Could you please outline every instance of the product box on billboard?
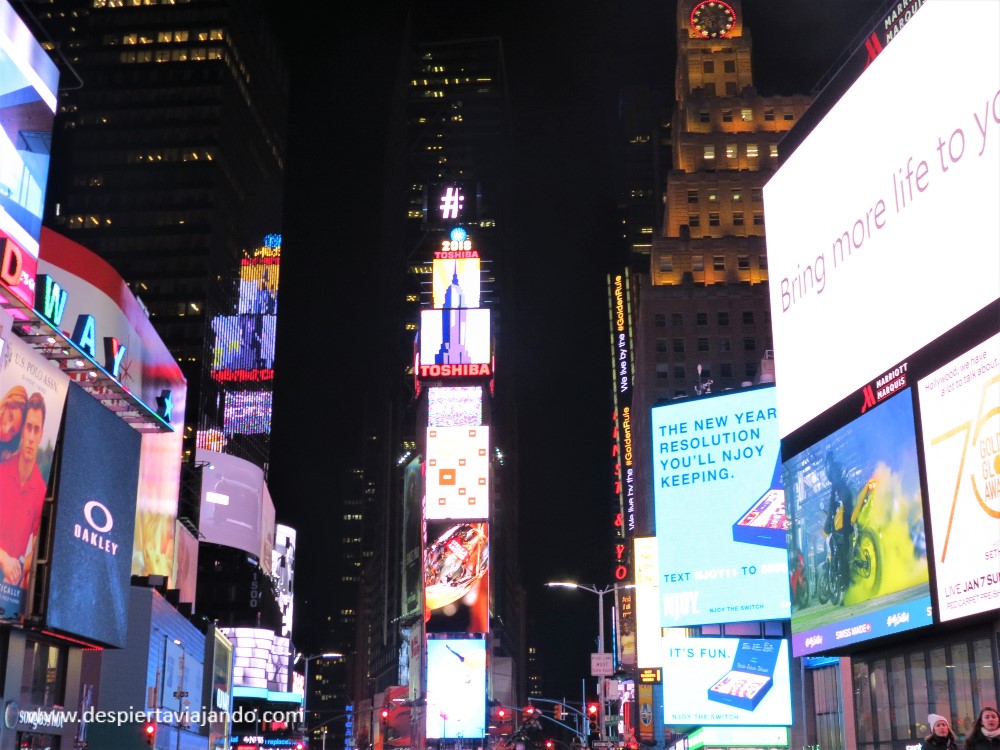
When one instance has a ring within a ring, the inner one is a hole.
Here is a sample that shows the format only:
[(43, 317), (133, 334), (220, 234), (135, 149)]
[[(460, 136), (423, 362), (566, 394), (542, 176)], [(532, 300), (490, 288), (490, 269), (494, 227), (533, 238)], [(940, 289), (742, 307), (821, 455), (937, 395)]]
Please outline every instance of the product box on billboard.
[(762, 639), (740, 639), (731, 669), (707, 691), (709, 700), (747, 710), (753, 711), (771, 688), (781, 641)]
[(783, 489), (772, 488), (762, 495), (733, 526), (733, 541), (762, 545), (784, 549), (787, 545), (787, 533), (790, 525), (785, 509), (785, 497)]

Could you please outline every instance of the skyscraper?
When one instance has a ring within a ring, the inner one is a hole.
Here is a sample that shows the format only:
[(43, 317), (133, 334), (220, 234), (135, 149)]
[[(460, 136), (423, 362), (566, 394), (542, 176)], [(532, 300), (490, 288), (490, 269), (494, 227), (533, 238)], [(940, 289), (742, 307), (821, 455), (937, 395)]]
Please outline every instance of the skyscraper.
[[(234, 427), (224, 412), (242, 406), (244, 384), (211, 377), (215, 343), (239, 350), (247, 336), (273, 344), (273, 320), (251, 318), (240, 306), (241, 276), (246, 282), (247, 264), (259, 264), (268, 254), (270, 278), (262, 289), (277, 290), (277, 259), (272, 257), (281, 228), (288, 83), (281, 56), (256, 2), (141, 3), (83, 0), (55, 3), (38, 0), (26, 4), (61, 71), (62, 86), (53, 138), (52, 166), (44, 220), (49, 226), (94, 250), (122, 274), (183, 369), (189, 383), (189, 404), (184, 446), (191, 456), (197, 431), (219, 430), (228, 440), (227, 451), (267, 466), (267, 432)], [(239, 336), (218, 335), (219, 316), (240, 316)], [(260, 368), (270, 380), (272, 369)]]
[[(648, 262), (639, 259), (643, 269), (638, 286), (636, 400), (634, 433), (646, 435), (649, 406), (676, 398), (716, 392), (750, 383), (773, 381), (768, 272), (764, 236), (763, 186), (778, 166), (781, 138), (807, 110), (811, 100), (809, 96), (759, 96), (752, 73), (752, 37), (743, 24), (741, 3), (678, 0), (676, 20), (677, 48), (674, 109), (670, 127), (674, 166), (666, 173), (663, 224), (654, 238)], [(647, 472), (637, 471), (639, 497), (652, 497), (644, 485)]]

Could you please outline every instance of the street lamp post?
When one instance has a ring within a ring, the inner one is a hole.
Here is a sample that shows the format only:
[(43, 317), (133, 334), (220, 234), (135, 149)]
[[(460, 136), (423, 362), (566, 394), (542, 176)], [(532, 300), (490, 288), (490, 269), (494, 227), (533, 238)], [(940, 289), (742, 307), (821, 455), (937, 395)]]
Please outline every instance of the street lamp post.
[[(544, 585), (551, 587), (559, 587), (580, 589), (597, 595), (599, 604), (598, 653), (605, 654), (604, 623), (604, 595), (620, 588), (633, 588), (632, 584), (620, 586), (615, 584), (598, 588), (592, 585), (588, 585), (571, 582), (549, 582)], [(598, 677), (599, 709), (599, 724), (600, 738), (602, 742), (606, 737), (605, 676), (601, 673)]]
[(309, 665), (312, 660), (317, 659), (326, 659), (343, 658), (344, 654), (337, 652), (325, 652), (308, 656), (304, 656), (302, 653), (297, 654), (296, 659), (303, 659), (305, 666), (304, 679), (303, 700), (302, 707), (304, 723), (307, 739), (309, 734), (309, 722), (307, 709), (309, 690)]

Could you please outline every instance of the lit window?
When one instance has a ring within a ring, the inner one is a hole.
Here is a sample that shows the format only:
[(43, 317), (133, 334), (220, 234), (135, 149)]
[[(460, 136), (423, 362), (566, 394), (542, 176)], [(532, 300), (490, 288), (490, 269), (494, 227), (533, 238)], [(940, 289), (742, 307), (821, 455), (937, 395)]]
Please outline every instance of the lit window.
[(703, 150), (704, 160), (713, 160), (715, 157), (715, 149), (714, 145), (705, 145)]
[(725, 154), (727, 159), (735, 159), (737, 156), (737, 144), (733, 143), (725, 145)]
[(777, 144), (769, 144), (769, 154), (772, 159), (778, 158), (779, 153)]
[(758, 157), (758, 144), (747, 144), (746, 150), (747, 152), (747, 157), (752, 159)]
[(740, 189), (733, 189), (731, 195), (733, 203), (737, 203), (742, 201), (742, 193)]
[(708, 202), (713, 203), (718, 201), (718, 196), (717, 192), (709, 192), (707, 197), (708, 197)]
[(748, 108), (741, 108), (741, 120), (744, 122), (752, 122), (752, 109)]
[(660, 256), (660, 268), (661, 272), (671, 272), (673, 269), (672, 260), (672, 256), (668, 255)]

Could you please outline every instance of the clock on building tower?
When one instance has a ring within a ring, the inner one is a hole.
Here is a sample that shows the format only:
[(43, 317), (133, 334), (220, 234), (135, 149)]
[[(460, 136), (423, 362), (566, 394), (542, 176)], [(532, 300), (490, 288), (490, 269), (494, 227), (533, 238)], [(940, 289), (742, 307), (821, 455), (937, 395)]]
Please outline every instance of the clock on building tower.
[(735, 10), (728, 4), (719, 0), (703, 0), (693, 7), (690, 18), (690, 24), (697, 35), (707, 39), (714, 39), (725, 37), (734, 27), (736, 20)]

